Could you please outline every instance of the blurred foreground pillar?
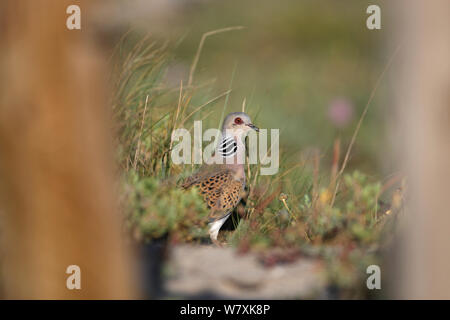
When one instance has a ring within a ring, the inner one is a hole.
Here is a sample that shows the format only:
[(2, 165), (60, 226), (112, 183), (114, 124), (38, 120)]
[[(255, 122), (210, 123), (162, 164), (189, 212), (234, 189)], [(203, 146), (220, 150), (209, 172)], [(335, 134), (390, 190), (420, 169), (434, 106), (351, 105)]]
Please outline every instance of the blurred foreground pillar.
[[(92, 42), (92, 31), (87, 21), (90, 14), (88, 1), (40, 0), (3, 0), (0, 4), (0, 238), (1, 242), (0, 263), (2, 296), (8, 298), (46, 299), (135, 298), (136, 293), (132, 276), (134, 270), (132, 256), (123, 243), (120, 232), (120, 219), (114, 194), (112, 154), (106, 101), (105, 72), (101, 57)], [(72, 4), (80, 5), (82, 12), (82, 30), (71, 30), (66, 29), (66, 8)], [(67, 290), (66, 285), (66, 267), (77, 264), (81, 269), (81, 290)]]
[(399, 130), (401, 138), (399, 150), (401, 163), (406, 165), (409, 189), (407, 210), (404, 218), (405, 226), (401, 244), (396, 254), (401, 262), (397, 267), (397, 279), (399, 283), (396, 289), (396, 298), (419, 299), (450, 299), (450, 110), (450, 0), (420, 1), (415, 0), (392, 4), (390, 8), (396, 8), (398, 33), (396, 42), (403, 42), (402, 57), (398, 60), (400, 65), (400, 74), (395, 91), (397, 97)]

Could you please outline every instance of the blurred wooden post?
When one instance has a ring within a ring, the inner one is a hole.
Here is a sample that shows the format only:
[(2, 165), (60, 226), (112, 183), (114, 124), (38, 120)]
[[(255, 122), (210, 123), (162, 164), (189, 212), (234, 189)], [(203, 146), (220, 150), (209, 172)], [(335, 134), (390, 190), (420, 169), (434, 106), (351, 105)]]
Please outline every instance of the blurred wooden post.
[(400, 165), (406, 165), (408, 176), (408, 207), (404, 218), (405, 226), (402, 242), (396, 254), (401, 262), (397, 267), (398, 284), (396, 294), (397, 298), (428, 299), (450, 299), (450, 128), (450, 4), (449, 0), (421, 1), (415, 0), (392, 4), (390, 8), (396, 10), (397, 28), (399, 33), (395, 40), (405, 42), (402, 49), (401, 72), (395, 91), (397, 95), (399, 129), (401, 140), (399, 145)]
[[(109, 115), (106, 100), (104, 59), (96, 50), (91, 37), (92, 31), (88, 22), (90, 1), (15, 0), (0, 2), (0, 132), (0, 218), (2, 250), (0, 254), (2, 295), (7, 298), (77, 299), (102, 298), (129, 298), (137, 297), (132, 276), (134, 272), (132, 256), (123, 243), (120, 230), (120, 215), (117, 209), (113, 177), (113, 158), (109, 133)], [(71, 30), (66, 29), (66, 8), (72, 4), (80, 5), (82, 12), (82, 30)], [(81, 269), (81, 290), (67, 290), (66, 285), (66, 267), (77, 264)]]

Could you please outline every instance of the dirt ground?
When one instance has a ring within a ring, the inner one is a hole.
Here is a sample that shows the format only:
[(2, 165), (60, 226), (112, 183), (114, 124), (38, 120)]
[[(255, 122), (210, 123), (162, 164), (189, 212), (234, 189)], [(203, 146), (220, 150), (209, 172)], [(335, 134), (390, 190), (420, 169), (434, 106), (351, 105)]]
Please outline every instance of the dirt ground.
[(210, 246), (197, 246), (184, 245), (174, 247), (171, 251), (169, 261), (164, 272), (166, 276), (165, 287), (167, 297), (185, 297), (239, 299), (281, 299), (317, 297), (323, 295), (325, 284), (322, 275), (322, 267), (320, 262), (311, 258), (301, 257), (294, 262), (276, 265), (272, 267), (265, 266), (257, 255), (249, 253), (240, 254), (231, 248), (222, 248)]

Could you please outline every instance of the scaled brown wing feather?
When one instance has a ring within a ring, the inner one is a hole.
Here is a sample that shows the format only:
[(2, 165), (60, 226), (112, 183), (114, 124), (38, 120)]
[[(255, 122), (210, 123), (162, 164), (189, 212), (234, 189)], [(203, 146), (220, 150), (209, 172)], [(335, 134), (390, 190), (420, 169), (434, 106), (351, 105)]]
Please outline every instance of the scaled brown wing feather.
[(187, 189), (195, 185), (197, 185), (204, 180), (209, 178), (209, 177), (217, 175), (228, 172), (228, 170), (220, 168), (216, 165), (203, 165), (198, 171), (185, 179), (181, 185), (182, 188)]
[(242, 182), (235, 180), (231, 172), (225, 169), (214, 173), (200, 172), (189, 177), (185, 180), (181, 186), (186, 189), (192, 187), (198, 187), (209, 209), (211, 209), (210, 214), (210, 219), (215, 220), (221, 218), (230, 212), (238, 203), (240, 201), (243, 188)]
[(215, 220), (220, 219), (232, 211), (237, 205), (241, 199), (243, 190), (243, 186), (242, 182), (233, 179), (225, 186), (220, 190), (220, 194), (218, 200), (213, 208), (212, 206), (209, 216), (210, 220)]

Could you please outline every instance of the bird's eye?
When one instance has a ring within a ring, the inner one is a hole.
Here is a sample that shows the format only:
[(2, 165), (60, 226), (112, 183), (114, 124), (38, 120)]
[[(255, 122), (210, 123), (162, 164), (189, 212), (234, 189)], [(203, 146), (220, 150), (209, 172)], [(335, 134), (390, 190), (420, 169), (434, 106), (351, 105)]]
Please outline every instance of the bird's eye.
[(242, 124), (243, 122), (241, 118), (240, 117), (236, 117), (238, 118), (235, 118), (234, 122), (236, 123), (234, 124)]

